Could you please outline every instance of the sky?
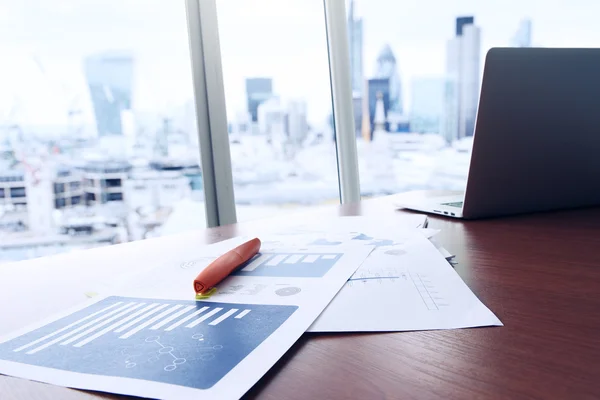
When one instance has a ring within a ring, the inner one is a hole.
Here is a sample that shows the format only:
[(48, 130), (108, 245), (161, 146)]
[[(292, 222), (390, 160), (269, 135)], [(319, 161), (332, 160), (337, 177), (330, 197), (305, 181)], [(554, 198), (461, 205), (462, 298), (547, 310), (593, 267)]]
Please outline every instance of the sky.
[[(82, 73), (82, 59), (87, 55), (107, 50), (131, 50), (135, 56), (134, 107), (142, 111), (169, 114), (193, 98), (184, 0), (0, 0), (0, 124), (12, 118), (40, 124), (60, 124), (66, 122), (66, 110), (70, 107), (82, 107), (90, 118), (89, 98)], [(533, 45), (559, 47), (565, 46), (592, 47), (600, 45), (600, 26), (596, 24), (600, 9), (600, 2), (592, 0), (555, 0), (551, 2), (539, 0), (355, 0), (357, 12), (364, 24), (364, 67), (366, 78), (373, 72), (377, 55), (386, 42), (390, 44), (397, 58), (406, 104), (410, 101), (410, 81), (415, 77), (425, 75), (443, 75), (445, 66), (445, 45), (454, 33), (455, 17), (472, 14), (482, 33), (481, 63), (489, 47), (508, 45), (523, 17), (532, 19)], [(244, 78), (255, 76), (273, 77), (275, 91), (284, 98), (303, 98), (307, 102), (309, 118), (313, 123), (323, 122), (331, 111), (331, 101), (323, 0), (216, 0), (227, 110), (230, 119), (246, 108)]]

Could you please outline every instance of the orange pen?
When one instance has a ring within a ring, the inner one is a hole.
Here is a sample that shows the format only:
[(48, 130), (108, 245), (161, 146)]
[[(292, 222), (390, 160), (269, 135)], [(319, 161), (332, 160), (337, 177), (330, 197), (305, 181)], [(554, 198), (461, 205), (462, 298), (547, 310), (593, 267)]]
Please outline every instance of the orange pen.
[(233, 271), (256, 255), (261, 248), (261, 242), (258, 238), (254, 238), (220, 256), (210, 264), (198, 275), (194, 281), (194, 289), (197, 294), (201, 294), (209, 290), (232, 273)]

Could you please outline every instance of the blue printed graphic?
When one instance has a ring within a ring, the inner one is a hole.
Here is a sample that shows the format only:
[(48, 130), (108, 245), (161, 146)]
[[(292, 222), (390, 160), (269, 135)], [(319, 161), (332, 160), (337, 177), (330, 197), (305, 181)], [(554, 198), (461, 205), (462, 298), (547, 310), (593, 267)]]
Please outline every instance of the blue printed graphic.
[(0, 345), (0, 359), (82, 373), (141, 379), (202, 389), (210, 388), (231, 370), (286, 321), (297, 310), (296, 306), (230, 304), (213, 302), (158, 300), (138, 298), (110, 297), (88, 307)]
[(368, 244), (376, 247), (385, 246), (391, 246), (397, 244), (399, 244), (392, 240), (384, 239), (380, 239), (376, 240), (374, 240)]
[(251, 260), (235, 272), (233, 275), (252, 276), (293, 277), (322, 277), (330, 270), (341, 257), (341, 253), (312, 254), (304, 253), (259, 253)]
[[(373, 237), (359, 232), (356, 236), (352, 237), (351, 241), (352, 240), (366, 241), (368, 245), (372, 245), (376, 247), (385, 246), (390, 246), (394, 245), (398, 243), (388, 239), (376, 239)], [(313, 245), (325, 245), (334, 246), (339, 245), (343, 242), (335, 241), (330, 241), (324, 238), (320, 238), (309, 244)]]
[(362, 233), (352, 238), (352, 240), (373, 240), (373, 237), (371, 237)]
[(373, 237), (361, 233), (351, 239), (353, 240), (370, 241), (368, 244), (376, 247), (385, 246), (391, 246), (397, 243), (392, 240), (386, 239), (376, 239)]
[(342, 242), (338, 241), (330, 241), (326, 239), (322, 238), (320, 238), (309, 244), (312, 245), (329, 245), (333, 246), (342, 244)]

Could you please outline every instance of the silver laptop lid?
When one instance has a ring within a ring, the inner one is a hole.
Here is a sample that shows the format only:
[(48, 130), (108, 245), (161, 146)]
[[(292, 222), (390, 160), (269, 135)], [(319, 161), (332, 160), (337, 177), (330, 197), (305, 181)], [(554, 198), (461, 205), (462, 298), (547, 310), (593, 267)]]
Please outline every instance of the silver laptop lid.
[(494, 48), (487, 53), (463, 213), (465, 217), (470, 218), (596, 205), (600, 205), (600, 49), (518, 48)]

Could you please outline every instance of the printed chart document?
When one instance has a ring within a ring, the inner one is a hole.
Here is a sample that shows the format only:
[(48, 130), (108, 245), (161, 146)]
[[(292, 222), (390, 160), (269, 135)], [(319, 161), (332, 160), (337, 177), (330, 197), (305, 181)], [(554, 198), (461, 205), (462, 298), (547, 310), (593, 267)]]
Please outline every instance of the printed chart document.
[(501, 322), (473, 293), (430, 241), (422, 235), (414, 235), (411, 239), (389, 246), (380, 246), (375, 249), (310, 328), (310, 332), (387, 331), (402, 331), (448, 329), (487, 326), (502, 326)]
[(431, 229), (415, 229), (422, 226), (419, 221), (420, 215), (414, 215), (415, 219), (403, 224), (392, 219), (384, 220), (365, 217), (340, 217), (319, 225), (310, 224), (271, 236), (264, 236), (264, 247), (292, 244), (299, 246), (321, 245), (331, 248), (366, 245), (375, 249), (310, 328), (309, 332), (380, 331), (400, 331), (446, 329), (503, 325), (500, 321), (473, 293), (447, 261), (452, 255), (430, 241), (440, 231)]
[[(373, 246), (331, 247), (308, 246), (287, 248), (272, 246), (220, 284), (216, 293), (206, 300), (194, 301), (193, 278), (216, 257), (239, 244), (239, 239), (200, 248), (193, 259), (159, 267), (136, 277), (132, 282), (114, 289), (114, 294), (100, 297), (45, 321), (7, 336), (0, 343), (0, 373), (69, 387), (156, 398), (176, 399), (205, 397), (219, 399), (240, 398), (279, 359), (308, 328), (373, 249)], [(81, 252), (81, 262), (85, 264), (85, 252)]]

